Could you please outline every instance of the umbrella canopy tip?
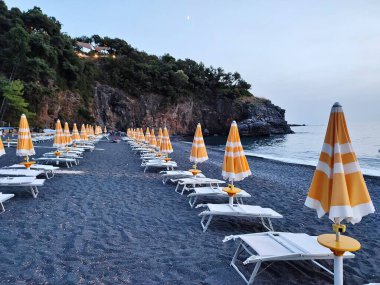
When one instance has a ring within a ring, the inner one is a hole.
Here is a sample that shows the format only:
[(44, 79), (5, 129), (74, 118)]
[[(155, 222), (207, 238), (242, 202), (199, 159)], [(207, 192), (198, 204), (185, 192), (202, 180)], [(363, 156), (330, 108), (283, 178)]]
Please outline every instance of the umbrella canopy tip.
[(342, 107), (342, 106), (339, 102), (335, 102), (333, 106), (334, 107)]

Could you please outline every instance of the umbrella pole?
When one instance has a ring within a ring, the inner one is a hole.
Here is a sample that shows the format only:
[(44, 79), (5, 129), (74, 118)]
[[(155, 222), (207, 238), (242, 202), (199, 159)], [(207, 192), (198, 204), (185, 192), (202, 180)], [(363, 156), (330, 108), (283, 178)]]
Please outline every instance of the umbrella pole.
[(323, 246), (329, 248), (333, 252), (334, 256), (334, 285), (343, 285), (343, 256), (345, 252), (353, 252), (359, 250), (361, 246), (358, 241), (350, 237), (340, 234), (346, 230), (345, 225), (341, 225), (337, 220), (333, 225), (333, 229), (335, 232), (335, 234), (325, 234), (318, 236), (317, 241)]
[(343, 255), (341, 255), (339, 256), (334, 253), (334, 285), (343, 285)]
[[(229, 204), (232, 208), (233, 204), (234, 196), (233, 198), (232, 194), (229, 198)], [(232, 179), (231, 181), (231, 189), (235, 188), (234, 187), (234, 183), (233, 185), (234, 181)]]

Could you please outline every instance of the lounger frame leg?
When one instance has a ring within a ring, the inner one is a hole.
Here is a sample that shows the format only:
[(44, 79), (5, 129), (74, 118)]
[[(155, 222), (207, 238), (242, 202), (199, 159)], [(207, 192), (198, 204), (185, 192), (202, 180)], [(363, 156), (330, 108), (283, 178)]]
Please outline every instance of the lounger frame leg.
[(192, 209), (194, 207), (198, 198), (198, 196), (191, 196), (189, 199), (189, 203)]
[(262, 261), (257, 261), (253, 271), (248, 280), (235, 264), (238, 257), (242, 252), (247, 251), (249, 254), (250, 252), (244, 245), (243, 241), (240, 241), (240, 242), (237, 248), (231, 261), (230, 266), (232, 266), (248, 285), (252, 284), (254, 280), (257, 275), (259, 269), (260, 269)]
[(265, 218), (261, 217), (260, 220), (261, 218), (261, 222), (264, 227), (269, 231), (274, 231), (272, 223), (270, 218), (266, 218), (267, 220), (267, 221), (266, 223)]
[(319, 267), (328, 273), (334, 276), (334, 272), (329, 269), (318, 262), (314, 260), (311, 260), (311, 262), (312, 262)]
[(201, 221), (201, 225), (204, 233), (205, 232), (206, 232), (209, 225), (213, 217), (213, 215), (209, 215), (208, 219), (205, 225), (204, 222), (207, 216), (205, 215), (203, 215)]
[[(45, 174), (46, 178), (49, 179), (53, 178), (54, 176), (54, 172), (53, 171), (46, 171)], [(49, 176), (49, 172), (51, 173), (51, 176)]]
[(31, 186), (30, 189), (30, 191), (34, 198), (37, 198), (39, 192), (37, 187), (35, 186)]

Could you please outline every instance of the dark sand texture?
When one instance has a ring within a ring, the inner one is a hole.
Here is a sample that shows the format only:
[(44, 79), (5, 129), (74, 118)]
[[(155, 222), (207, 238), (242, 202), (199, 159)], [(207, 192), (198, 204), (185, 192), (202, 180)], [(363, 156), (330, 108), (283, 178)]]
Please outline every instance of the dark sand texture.
[[(226, 243), (221, 242), (226, 235), (264, 231), (258, 220), (230, 218), (215, 218), (206, 233), (202, 233), (198, 213), (203, 209), (191, 209), (186, 198), (175, 193), (173, 185), (163, 185), (157, 172), (143, 173), (138, 155), (134, 154), (126, 143), (114, 144), (100, 142), (96, 147), (106, 149), (85, 154), (85, 159), (72, 171), (83, 171), (83, 174), (59, 174), (42, 188), (36, 200), (30, 194), (17, 190), (0, 188), (3, 193), (15, 193), (17, 197), (5, 203), (6, 212), (0, 216), (0, 241), (1, 257), (0, 262), (1, 284), (245, 284), (229, 263), (237, 245), (234, 241)], [(274, 221), (275, 230), (319, 234), (331, 231), (331, 222), (326, 218), (319, 220), (315, 212), (303, 205), (313, 172), (311, 167), (281, 163), (257, 158), (248, 158), (254, 176), (236, 184), (254, 196), (246, 203), (270, 207), (284, 215), (284, 219)], [(363, 247), (355, 259), (345, 261), (345, 278), (347, 284), (363, 284), (370, 281), (380, 282), (379, 214), (377, 213), (364, 218), (357, 226), (348, 225), (348, 234), (362, 242)], [(279, 262), (272, 265), (257, 277), (255, 284), (332, 284), (332, 278), (309, 262)], [(198, 166), (208, 177), (221, 178), (222, 151), (209, 150), (210, 160)], [(188, 160), (190, 145), (180, 142), (173, 142), (174, 151), (172, 156), (178, 163), (180, 169), (188, 169), (191, 165)], [(376, 208), (380, 210), (380, 178), (365, 178)], [(14, 149), (6, 149), (10, 153), (0, 158), (1, 167), (20, 161), (14, 154)], [(212, 199), (208, 202), (222, 202), (226, 200)], [(39, 154), (49, 149), (38, 149)]]

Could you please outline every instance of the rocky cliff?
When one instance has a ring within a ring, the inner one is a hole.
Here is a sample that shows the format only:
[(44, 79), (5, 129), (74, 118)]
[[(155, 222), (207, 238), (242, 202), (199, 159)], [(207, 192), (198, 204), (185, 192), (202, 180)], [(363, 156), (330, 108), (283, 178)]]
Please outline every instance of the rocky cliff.
[(217, 134), (222, 135), (227, 134), (231, 121), (237, 120), (241, 136), (261, 136), (265, 135), (290, 133), (291, 130), (285, 119), (285, 111), (279, 107), (272, 104), (269, 100), (255, 97), (243, 97), (237, 98), (225, 96), (216, 97), (214, 100), (187, 98), (183, 99), (179, 102), (172, 104), (168, 104), (164, 97), (160, 95), (151, 93), (142, 94), (138, 97), (131, 96), (120, 90), (106, 85), (97, 84), (95, 88), (91, 111), (93, 116), (98, 123), (124, 130), (128, 127), (155, 127), (162, 126), (166, 124), (173, 134), (188, 135), (192, 135), (197, 123), (201, 123), (205, 133), (210, 135)]

